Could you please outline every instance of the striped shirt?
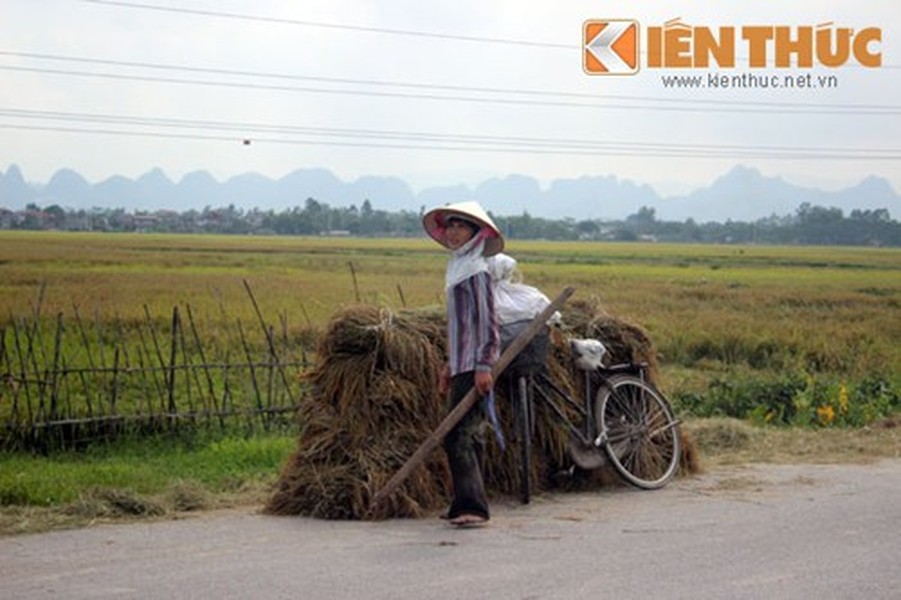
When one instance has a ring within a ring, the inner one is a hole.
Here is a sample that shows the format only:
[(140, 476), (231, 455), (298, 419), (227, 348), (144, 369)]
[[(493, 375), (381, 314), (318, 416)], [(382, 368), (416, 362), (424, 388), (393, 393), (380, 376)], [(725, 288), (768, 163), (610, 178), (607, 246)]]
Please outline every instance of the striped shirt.
[(485, 271), (481, 271), (449, 288), (447, 299), (448, 321), (448, 352), (451, 376), (470, 371), (489, 371), (497, 360), (499, 352), (499, 333), (494, 301), (493, 285), (490, 275)]

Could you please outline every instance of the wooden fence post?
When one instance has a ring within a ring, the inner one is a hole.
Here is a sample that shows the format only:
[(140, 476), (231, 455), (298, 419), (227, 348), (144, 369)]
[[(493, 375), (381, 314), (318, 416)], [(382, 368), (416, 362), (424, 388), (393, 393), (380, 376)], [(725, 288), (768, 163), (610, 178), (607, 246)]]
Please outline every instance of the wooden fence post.
[(169, 374), (167, 382), (168, 404), (168, 411), (170, 415), (175, 415), (177, 411), (174, 392), (175, 386), (176, 359), (177, 353), (177, 345), (179, 322), (179, 317), (178, 306), (173, 307), (171, 334), (170, 356), (169, 365)]

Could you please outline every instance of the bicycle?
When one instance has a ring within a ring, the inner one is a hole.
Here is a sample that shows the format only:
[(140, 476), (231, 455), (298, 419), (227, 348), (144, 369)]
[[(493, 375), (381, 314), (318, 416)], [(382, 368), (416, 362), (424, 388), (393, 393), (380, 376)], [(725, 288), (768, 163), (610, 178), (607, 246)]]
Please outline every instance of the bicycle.
[[(514, 404), (516, 433), (520, 443), (521, 493), (523, 503), (529, 503), (531, 496), (531, 443), (534, 426), (534, 405), (537, 400), (543, 401), (562, 424), (569, 428), (570, 436), (569, 450), (575, 465), (586, 470), (597, 469), (609, 463), (626, 482), (641, 489), (657, 489), (666, 485), (678, 470), (680, 455), (679, 421), (666, 398), (648, 379), (648, 365), (644, 363), (627, 363), (608, 366), (603, 365), (604, 346), (599, 340), (570, 340), (575, 366), (584, 373), (583, 402), (578, 402), (550, 379), (543, 368), (535, 368), (534, 352), (531, 365), (514, 365), (507, 378), (511, 386), (510, 395)], [(564, 404), (572, 407), (582, 420), (576, 424), (565, 413)]]

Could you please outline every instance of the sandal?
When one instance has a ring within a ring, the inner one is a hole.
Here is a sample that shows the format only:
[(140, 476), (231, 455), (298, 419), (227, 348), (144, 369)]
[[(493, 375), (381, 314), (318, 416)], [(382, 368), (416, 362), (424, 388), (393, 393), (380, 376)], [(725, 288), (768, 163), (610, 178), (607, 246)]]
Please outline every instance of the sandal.
[(480, 527), (486, 525), (488, 521), (487, 518), (479, 515), (471, 514), (462, 514), (449, 520), (450, 524), (461, 528), (468, 527)]

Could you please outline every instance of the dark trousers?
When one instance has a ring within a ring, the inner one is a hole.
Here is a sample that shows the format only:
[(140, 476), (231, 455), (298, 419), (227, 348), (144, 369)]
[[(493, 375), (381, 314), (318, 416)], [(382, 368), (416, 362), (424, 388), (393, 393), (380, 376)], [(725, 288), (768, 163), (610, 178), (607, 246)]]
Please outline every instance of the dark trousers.
[[(480, 401), (476, 403), (446, 436), (443, 443), (448, 459), (453, 481), (453, 500), (447, 516), (453, 518), (463, 514), (471, 514), (489, 518), (489, 510), (482, 473), (482, 463), (484, 447), (483, 425), (484, 419)], [(467, 372), (452, 377), (449, 401), (450, 409), (456, 406), (474, 386), (474, 372)]]

